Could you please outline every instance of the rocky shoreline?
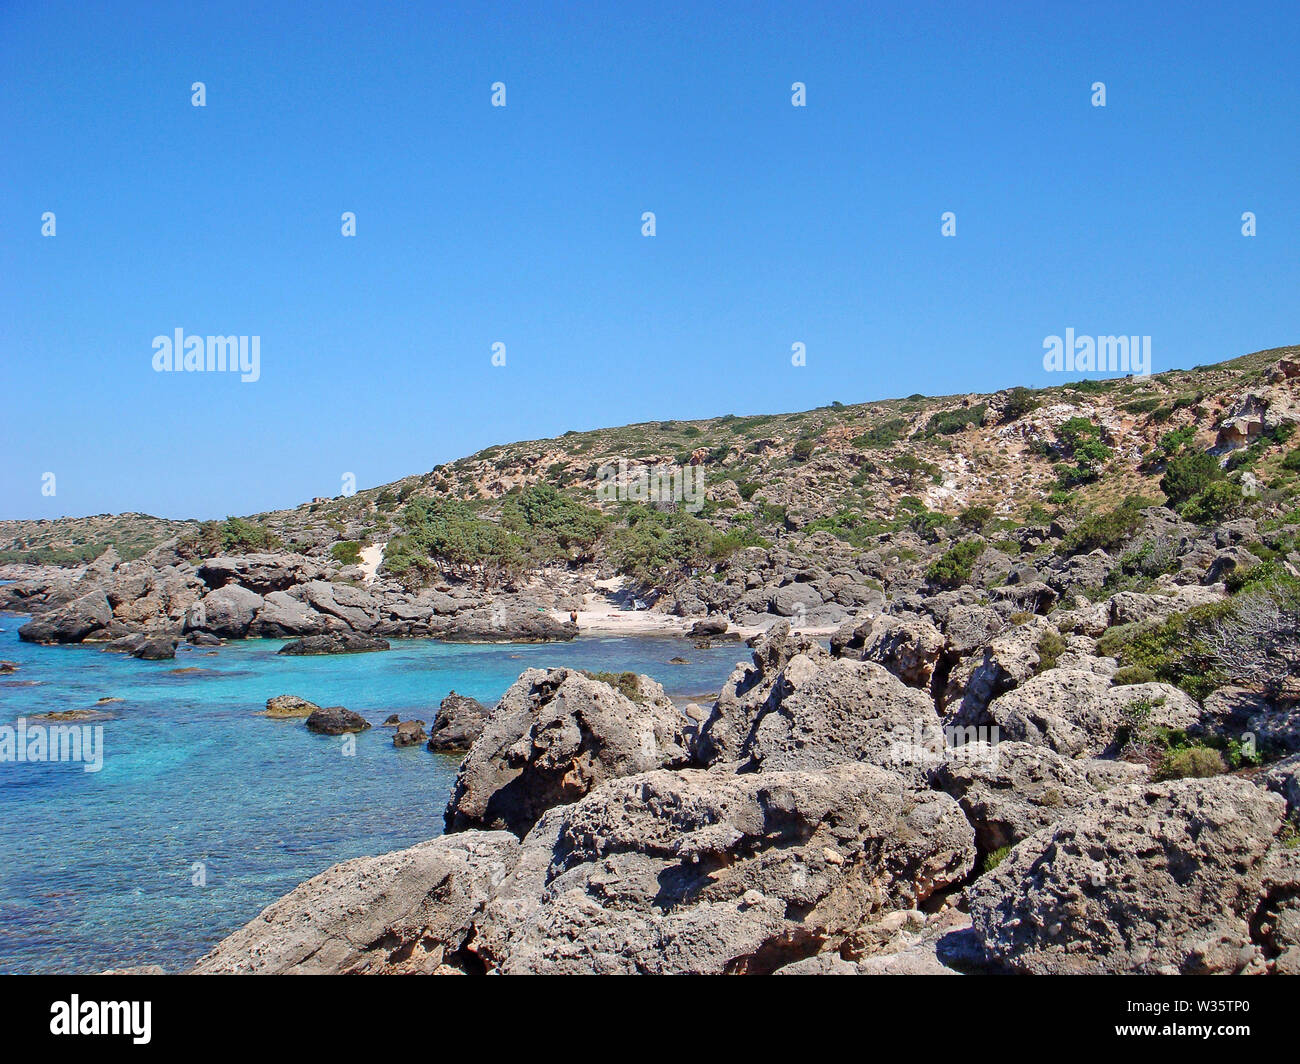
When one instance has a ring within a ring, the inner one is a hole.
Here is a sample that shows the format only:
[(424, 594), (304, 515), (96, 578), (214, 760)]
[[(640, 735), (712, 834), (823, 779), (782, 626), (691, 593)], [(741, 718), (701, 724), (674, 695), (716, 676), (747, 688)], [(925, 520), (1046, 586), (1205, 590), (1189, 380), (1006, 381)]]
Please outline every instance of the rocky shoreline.
[[(985, 542), (953, 580), (953, 542), (904, 530), (863, 552), (814, 535), (789, 548), (744, 548), (702, 575), (661, 588), (653, 609), (682, 620), (682, 634), (702, 643), (762, 628), (712, 705), (675, 705), (652, 678), (530, 668), (493, 707), (448, 695), (433, 722), (390, 720), (394, 744), (465, 753), (445, 812), (446, 834), (404, 851), (339, 864), (298, 887), (204, 956), (195, 972), (1090, 973), (1300, 973), (1300, 712), (1290, 674), (1271, 687), (1204, 666), (1206, 676), (1170, 672), (1183, 643), (1215, 640), (1280, 581), (1295, 579), (1294, 526), (1240, 518), (1205, 528), (1161, 506), (1128, 512), (1121, 545), (1087, 550), (1088, 526), (1063, 520), (1008, 531), (1000, 544)], [(190, 642), (277, 635), (291, 652), (381, 651), (390, 635), (506, 640), (572, 638), (577, 628), (547, 612), (581, 599), (583, 575), (547, 601), (462, 588), (406, 592), (381, 580), (361, 586), (300, 555), (252, 554), (189, 563), (162, 548), (135, 563), (106, 556), (79, 573), (42, 572), (0, 589), (0, 606), (33, 614), (20, 633), (29, 642), (94, 642), (147, 657)], [(267, 716), (305, 719), (308, 729), (335, 736), (370, 726), (350, 710), (284, 697), (268, 702)], [(1268, 653), (1285, 665), (1297, 635), (1273, 620)], [(838, 621), (827, 647), (794, 625)], [(1130, 653), (1158, 637), (1167, 659)]]
[[(916, 616), (883, 617), (840, 633), (831, 652), (779, 622), (751, 642), (753, 662), (739, 665), (712, 706), (677, 710), (648, 676), (616, 685), (569, 669), (527, 670), (488, 714), (472, 713), (459, 742), (472, 738), (446, 809), (447, 834), (404, 851), (345, 862), (305, 882), (217, 946), (194, 967), (196, 973), (708, 973), (843, 974), (1300, 973), (1300, 713), (1235, 688), (1197, 702), (1169, 684), (1113, 684), (1114, 660), (1097, 653), (1093, 636), (1077, 634), (1050, 669), (1035, 660), (1045, 623), (1071, 631), (1125, 606), (1114, 600), (1014, 625), (985, 643), (972, 638), (969, 614), (955, 611), (942, 627)], [(1239, 735), (1243, 726), (1271, 739), (1275, 760), (1261, 769), (1168, 779), (1133, 752), (1136, 706), (1144, 728), (1176, 728), (1210, 742)], [(933, 665), (955, 655), (948, 680), (961, 694), (936, 701)], [(439, 718), (465, 716), (450, 698)]]

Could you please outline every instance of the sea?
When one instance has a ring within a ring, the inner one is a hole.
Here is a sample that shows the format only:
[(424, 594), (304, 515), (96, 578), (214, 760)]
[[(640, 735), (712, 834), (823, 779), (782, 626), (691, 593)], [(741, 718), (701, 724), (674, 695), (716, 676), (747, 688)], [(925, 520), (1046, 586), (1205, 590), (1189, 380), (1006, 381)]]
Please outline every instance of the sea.
[[(102, 766), (81, 762), (0, 760), (0, 973), (88, 973), (149, 963), (180, 972), (294, 886), (339, 861), (403, 848), (438, 835), (460, 758), (416, 746), (397, 749), (383, 721), (391, 714), (432, 723), (438, 704), (451, 690), (493, 704), (525, 668), (562, 666), (649, 674), (675, 697), (708, 700), (748, 651), (734, 642), (699, 650), (682, 637), (582, 637), (569, 643), (472, 645), (395, 639), (387, 652), (315, 657), (278, 656), (281, 640), (248, 640), (208, 649), (180, 647), (174, 661), (147, 662), (87, 645), (40, 648), (17, 639), (25, 617), (0, 614), (0, 659), (16, 663), (18, 671), (0, 677), (0, 733), (44, 713), (93, 708), (111, 717), (102, 722)], [(260, 715), (269, 696), (292, 693), (322, 705), (342, 705), (364, 715), (374, 726), (350, 743), (308, 732), (302, 720), (272, 720)]]

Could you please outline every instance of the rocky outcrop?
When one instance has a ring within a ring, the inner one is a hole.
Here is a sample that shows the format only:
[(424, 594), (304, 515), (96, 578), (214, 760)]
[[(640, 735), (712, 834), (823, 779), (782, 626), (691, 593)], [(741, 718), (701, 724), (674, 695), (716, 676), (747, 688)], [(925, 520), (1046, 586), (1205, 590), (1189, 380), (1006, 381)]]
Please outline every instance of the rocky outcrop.
[(931, 773), (934, 785), (957, 800), (975, 830), (978, 849), (983, 855), (1013, 845), (1056, 822), (1097, 794), (1122, 784), (1145, 780), (1146, 769), (1138, 765), (1114, 761), (1070, 759), (1042, 746), (1010, 741), (993, 744), (978, 742), (955, 748)]
[(187, 622), (187, 628), (202, 630), (220, 637), (231, 638), (243, 638), (248, 632), (251, 625), (264, 603), (262, 596), (239, 585), (229, 583), (208, 593), (191, 609)]
[(571, 622), (558, 620), (549, 613), (517, 606), (497, 609), (478, 609), (448, 617), (434, 617), (429, 620), (429, 635), (453, 642), (543, 642), (571, 640), (578, 635), (578, 626)]
[(1001, 738), (1046, 747), (1068, 757), (1114, 756), (1134, 733), (1148, 728), (1194, 729), (1200, 721), (1201, 711), (1196, 702), (1183, 692), (1166, 684), (1152, 683), (1114, 687), (1106, 676), (1074, 669), (1055, 668), (1030, 679), (1016, 689), (993, 700), (987, 709), (988, 722), (997, 727)]
[(461, 765), (444, 815), (448, 831), (503, 828), (523, 837), (550, 807), (573, 802), (606, 780), (660, 768), (685, 766), (688, 756), (683, 731), (686, 721), (652, 679), (638, 677), (641, 700), (635, 703), (608, 684), (571, 669), (526, 670), (496, 705)]
[(297, 585), (321, 578), (325, 573), (325, 567), (302, 555), (279, 552), (216, 557), (205, 560), (197, 569), (197, 576), (208, 588), (217, 589), (231, 585), (237, 585), (264, 596), (274, 592), (283, 592)]
[(1272, 852), (1283, 823), (1285, 803), (1277, 796), (1238, 778), (1218, 778), (1120, 786), (1069, 812), (1058, 824), (1023, 841), (992, 871), (968, 889), (973, 926), (991, 960), (1010, 971), (1034, 974), (1142, 973), (1226, 973), (1267, 968), (1252, 925), (1274, 868)]
[(513, 834), (475, 832), (438, 838), (401, 851), (343, 862), (303, 883), (215, 947), (195, 965), (195, 974), (354, 974), (433, 973), (458, 970), (463, 964), (462, 950), (489, 896), (515, 865), (520, 846)]
[(491, 711), (476, 700), (452, 691), (440, 704), (438, 712), (431, 727), (427, 745), (430, 750), (442, 752), (466, 752), (482, 732)]
[(486, 907), (472, 948), (489, 969), (510, 973), (764, 973), (843, 943), (849, 949), (864, 929), (897, 909), (912, 909), (963, 878), (975, 859), (971, 829), (953, 801), (938, 792), (909, 789), (897, 775), (868, 765), (843, 764), (817, 773), (773, 773), (730, 776), (696, 770), (652, 773), (609, 782), (576, 803), (547, 813), (524, 841), (519, 862)]
[(92, 591), (63, 605), (50, 613), (36, 617), (19, 628), (19, 636), (23, 641), (38, 643), (78, 643), (106, 631), (112, 620), (112, 609), (105, 594), (101, 591)]
[(696, 757), (705, 765), (718, 761), (721, 749), (714, 736), (743, 736), (734, 754), (742, 772), (810, 770), (849, 761), (902, 768), (918, 759), (915, 752), (930, 746), (942, 750), (941, 725), (928, 695), (906, 685), (879, 664), (840, 659), (822, 662), (800, 654), (785, 664), (765, 698), (745, 697), (733, 704), (719, 702), (701, 728)]
[(831, 638), (831, 653), (842, 658), (879, 663), (910, 687), (927, 690), (945, 647), (945, 638), (933, 624), (923, 618), (911, 617), (882, 616), (871, 621), (843, 626)]

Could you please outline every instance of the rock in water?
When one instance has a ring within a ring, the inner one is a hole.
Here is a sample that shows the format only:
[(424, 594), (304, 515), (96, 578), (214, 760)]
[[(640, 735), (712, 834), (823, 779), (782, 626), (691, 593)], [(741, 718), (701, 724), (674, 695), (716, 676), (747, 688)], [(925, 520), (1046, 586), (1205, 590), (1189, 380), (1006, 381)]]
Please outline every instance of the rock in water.
[(153, 636), (147, 638), (137, 647), (130, 651), (130, 656), (144, 660), (170, 660), (175, 658), (175, 653), (178, 641), (175, 637), (167, 636)]
[(287, 694), (273, 697), (267, 700), (265, 714), (268, 718), (281, 719), (308, 718), (314, 713), (321, 709), (318, 705), (300, 697)]
[(428, 738), (419, 721), (406, 721), (398, 724), (393, 736), (393, 746), (398, 747), (405, 747), (424, 743)]
[(315, 710), (307, 718), (305, 727), (314, 732), (327, 735), (337, 735), (364, 731), (372, 727), (364, 717), (341, 706), (333, 706)]
[(317, 655), (381, 651), (391, 649), (388, 641), (382, 638), (349, 631), (341, 631), (320, 635), (303, 637), (288, 643), (281, 647), (277, 653), (287, 655)]
[(442, 701), (430, 731), (427, 748), (434, 751), (450, 752), (467, 751), (482, 732), (490, 710), (475, 699), (460, 695), (453, 691)]

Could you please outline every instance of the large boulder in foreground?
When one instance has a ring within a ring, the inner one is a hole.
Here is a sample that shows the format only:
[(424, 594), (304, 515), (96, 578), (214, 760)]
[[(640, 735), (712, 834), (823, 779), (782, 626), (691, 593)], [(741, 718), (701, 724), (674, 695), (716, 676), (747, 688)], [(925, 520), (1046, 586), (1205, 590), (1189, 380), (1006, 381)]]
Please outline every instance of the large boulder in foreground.
[(471, 833), (441, 837), (402, 851), (343, 862), (310, 879), (273, 904), (243, 928), (230, 935), (196, 964), (195, 974), (352, 974), (428, 973), (458, 969), (458, 956), (487, 898), (514, 866), (520, 842), (507, 832)]
[(471, 946), (487, 968), (508, 973), (763, 973), (840, 945), (850, 950), (856, 937), (892, 910), (914, 909), (931, 895), (962, 880), (975, 859), (972, 830), (954, 801), (939, 792), (911, 788), (896, 774), (869, 765), (845, 764), (819, 772), (728, 775), (698, 770), (654, 773), (608, 782), (578, 802), (549, 812), (524, 841), (519, 863), (486, 908)]
[(431, 751), (446, 752), (466, 752), (482, 732), (491, 711), (475, 699), (458, 694), (453, 690), (442, 701), (430, 730), (427, 746)]
[(931, 775), (934, 785), (957, 800), (975, 829), (978, 848), (982, 854), (1008, 847), (1053, 824), (1091, 798), (1118, 785), (1146, 780), (1147, 770), (1142, 766), (1121, 761), (1073, 760), (1044, 747), (1020, 742), (983, 743), (977, 742), (954, 748)]
[(527, 669), (505, 693), (462, 763), (444, 816), (448, 832), (477, 828), (509, 830), (523, 837), (545, 811), (557, 805), (571, 803), (605, 780), (663, 768), (680, 767), (688, 762), (683, 728), (686, 722), (656, 682), (644, 676), (636, 678), (640, 701), (634, 702), (607, 683), (564, 668), (551, 670)]
[(192, 609), (188, 622), (188, 628), (200, 629), (224, 638), (242, 638), (246, 636), (254, 618), (262, 608), (264, 601), (261, 595), (236, 584), (228, 584), (209, 592)]
[(699, 729), (694, 752), (699, 764), (734, 763), (740, 771), (812, 770), (851, 760), (902, 769), (907, 764), (928, 759), (927, 750), (943, 751), (941, 724), (929, 695), (906, 685), (884, 667), (874, 662), (827, 658), (824, 651), (819, 655), (798, 654), (786, 661), (771, 682), (743, 690), (743, 685), (725, 691)]
[(1000, 738), (1043, 746), (1069, 757), (1094, 757), (1115, 755), (1127, 740), (1151, 728), (1194, 729), (1201, 720), (1201, 708), (1188, 694), (1163, 682), (1114, 686), (1106, 676), (1084, 670), (1056, 668), (1040, 674), (993, 700), (986, 710), (989, 721), (999, 729)]
[(1123, 786), (1105, 793), (1066, 815), (1057, 825), (1020, 842), (996, 868), (967, 888), (973, 925), (991, 960), (1011, 971), (1034, 974), (1135, 973), (1232, 973), (1264, 964), (1251, 927), (1274, 869), (1273, 848), (1282, 829), (1286, 805), (1281, 797), (1240, 778), (1220, 777)]

